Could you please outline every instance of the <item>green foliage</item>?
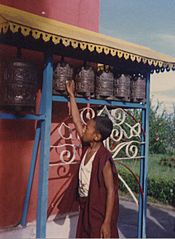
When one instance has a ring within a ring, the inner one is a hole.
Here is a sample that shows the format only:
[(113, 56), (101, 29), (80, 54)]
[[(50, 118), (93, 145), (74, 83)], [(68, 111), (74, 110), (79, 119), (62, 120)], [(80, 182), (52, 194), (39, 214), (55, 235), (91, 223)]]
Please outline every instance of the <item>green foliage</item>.
[[(152, 101), (150, 105), (149, 120), (149, 152), (152, 154), (175, 154), (175, 105), (173, 105), (173, 113), (169, 113), (163, 108), (161, 103), (158, 101), (156, 105), (153, 106)], [(127, 117), (126, 122), (127, 123), (131, 125), (133, 125), (134, 120), (135, 118), (137, 122), (141, 122), (141, 111), (138, 109), (134, 109), (132, 110), (128, 110), (132, 116), (133, 117)], [(123, 126), (126, 132), (129, 136), (129, 128), (125, 128), (124, 124)]]
[(175, 155), (174, 157), (172, 156), (166, 156), (162, 157), (159, 163), (160, 165), (165, 166), (172, 168), (175, 168)]
[[(133, 191), (137, 193), (139, 193), (139, 188), (138, 184), (137, 184), (135, 179), (127, 170), (123, 169), (120, 168), (118, 171), (118, 172), (127, 183), (132, 190)], [(121, 190), (121, 191), (126, 193), (127, 191), (127, 190), (123, 183), (120, 180), (119, 185), (119, 190)]]
[(158, 177), (160, 178), (149, 178), (148, 181), (148, 195), (154, 197), (154, 198), (159, 200), (160, 202), (167, 203), (171, 205), (175, 206), (175, 191), (174, 193), (175, 187), (175, 181), (171, 179), (166, 178), (162, 178)]
[[(160, 202), (174, 206), (175, 206), (175, 180), (171, 178), (151, 177), (148, 178), (147, 188), (148, 192), (147, 192), (149, 197), (150, 196), (156, 199)], [(133, 192), (138, 193), (139, 191), (139, 187), (134, 178), (126, 169), (119, 168), (118, 172), (122, 177), (128, 184), (129, 186), (133, 191)], [(126, 187), (124, 186), (122, 182), (120, 182), (119, 185), (119, 190), (126, 193), (127, 191)]]
[(164, 154), (169, 153), (173, 154), (175, 149), (175, 105), (174, 108), (174, 113), (170, 114), (167, 113), (165, 109), (164, 110), (160, 110), (161, 106), (160, 102), (157, 102), (157, 104), (154, 108), (152, 104), (151, 103), (150, 110), (150, 115), (149, 120), (150, 118), (149, 141), (149, 149), (150, 153), (160, 153)]
[[(162, 112), (161, 108), (161, 104), (158, 102), (156, 106), (150, 105), (150, 113), (149, 148), (149, 153), (154, 155), (149, 155), (148, 168), (148, 179), (147, 184), (148, 194), (148, 198), (151, 197), (163, 203), (169, 204), (175, 206), (175, 175), (174, 171), (175, 165), (175, 104), (174, 107), (174, 112), (171, 114), (167, 113), (165, 109)], [(133, 191), (137, 194), (139, 191), (139, 187), (134, 178), (128, 170), (121, 165), (117, 164), (118, 172), (124, 179), (128, 184)], [(140, 168), (140, 164), (139, 160), (125, 160), (124, 163), (126, 163), (131, 169), (135, 174), (139, 176)], [(139, 110), (134, 110), (132, 113), (137, 120), (141, 122), (141, 114)], [(121, 181), (118, 188), (126, 194), (127, 190)]]

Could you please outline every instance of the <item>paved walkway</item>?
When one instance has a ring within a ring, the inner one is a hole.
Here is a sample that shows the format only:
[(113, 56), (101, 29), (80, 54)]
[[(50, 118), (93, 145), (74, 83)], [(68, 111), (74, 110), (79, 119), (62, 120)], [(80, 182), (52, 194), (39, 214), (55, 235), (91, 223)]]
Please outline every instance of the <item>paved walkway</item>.
[[(147, 234), (147, 238), (175, 238), (175, 208), (161, 208), (157, 206), (148, 206)], [(135, 203), (124, 200), (120, 200), (120, 213), (118, 226), (120, 235), (120, 238), (137, 238), (137, 208)], [(70, 216), (70, 214), (68, 218), (63, 218), (59, 220), (48, 221), (47, 226), (47, 238), (75, 238), (75, 233), (77, 221), (78, 213), (74, 215)], [(4, 231), (0, 232), (0, 239), (5, 239), (18, 238), (22, 239), (31, 238), (36, 238), (36, 224), (29, 224), (27, 228), (22, 228), (21, 226)]]
[[(155, 205), (149, 205), (147, 215), (148, 215), (147, 224), (147, 237), (150, 238), (175, 238), (175, 208), (164, 207), (162, 208)], [(133, 238), (137, 237), (137, 208), (135, 203), (123, 200), (120, 200), (120, 214), (118, 226), (120, 233), (120, 237), (125, 238)]]

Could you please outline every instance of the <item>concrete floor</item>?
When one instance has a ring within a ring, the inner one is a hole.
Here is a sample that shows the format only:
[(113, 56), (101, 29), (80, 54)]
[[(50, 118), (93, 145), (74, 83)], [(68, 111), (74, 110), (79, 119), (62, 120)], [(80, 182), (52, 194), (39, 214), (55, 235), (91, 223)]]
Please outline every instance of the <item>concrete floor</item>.
[[(149, 204), (147, 215), (148, 215), (147, 224), (147, 238), (175, 238), (175, 208), (170, 208), (164, 207), (162, 208), (155, 205), (151, 207)], [(120, 238), (137, 238), (137, 208), (135, 203), (128, 201), (124, 200), (120, 200), (120, 212), (118, 225)], [(47, 238), (74, 238), (75, 236), (76, 227), (78, 215), (77, 213), (63, 217), (58, 220), (49, 220), (47, 224)], [(21, 226), (12, 229), (0, 231), (0, 239), (25, 238), (36, 238), (36, 227), (35, 223), (31, 223), (25, 228), (21, 228)]]

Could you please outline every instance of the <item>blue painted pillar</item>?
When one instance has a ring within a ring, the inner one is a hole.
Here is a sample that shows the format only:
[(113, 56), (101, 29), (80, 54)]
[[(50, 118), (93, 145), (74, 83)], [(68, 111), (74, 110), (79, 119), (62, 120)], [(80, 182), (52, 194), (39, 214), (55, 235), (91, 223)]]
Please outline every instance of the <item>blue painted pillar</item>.
[(27, 188), (26, 194), (25, 196), (23, 210), (21, 219), (20, 223), (22, 226), (26, 226), (28, 210), (29, 206), (30, 199), (32, 187), (34, 175), (36, 162), (38, 149), (40, 137), (40, 130), (41, 132), (40, 124), (41, 123), (37, 122), (37, 127), (35, 135), (34, 144), (33, 148), (32, 157), (31, 161), (29, 174)]
[(144, 129), (145, 135), (142, 135), (142, 143), (143, 141), (146, 143), (141, 146), (141, 154), (144, 158), (141, 160), (140, 167), (140, 183), (142, 187), (144, 194), (143, 199), (141, 195), (139, 197), (139, 204), (138, 223), (138, 230), (137, 234), (138, 238), (145, 238), (146, 236), (146, 220), (147, 200), (147, 186), (148, 168), (148, 164), (149, 144), (149, 122), (150, 102), (150, 73), (147, 73), (146, 82), (146, 109), (143, 109), (142, 112), (142, 128)]
[(48, 171), (50, 155), (50, 131), (51, 125), (52, 103), (52, 90), (53, 68), (52, 56), (47, 54), (45, 61), (45, 66), (43, 74), (43, 81), (44, 81), (42, 90), (43, 100), (42, 108), (41, 110), (44, 115), (45, 113), (45, 120), (41, 122), (41, 134), (40, 155), (39, 175), (38, 188), (38, 197), (37, 212), (36, 233), (36, 237), (39, 238), (45, 238), (46, 236), (46, 224), (47, 218), (48, 196)]
[[(138, 238), (142, 238), (142, 233), (143, 229), (142, 224), (143, 226), (143, 199), (141, 193), (139, 194), (139, 198), (138, 219), (137, 236)], [(141, 156), (143, 157), (140, 162), (140, 183), (143, 189), (143, 185), (144, 169), (145, 153), (145, 144), (142, 144), (141, 147)], [(141, 113), (142, 121), (142, 129), (145, 129), (145, 116), (146, 110), (144, 109), (143, 108)], [(142, 132), (141, 141), (141, 142), (145, 142), (145, 136)]]
[[(40, 140), (41, 128), (41, 122), (37, 122), (37, 127), (36, 129), (34, 142), (32, 154), (32, 159), (31, 159), (29, 175), (28, 179), (26, 195), (25, 196), (23, 210), (21, 219), (20, 223), (22, 226), (26, 226), (27, 221), (27, 217), (29, 205), (31, 193), (33, 181), (34, 176), (35, 168), (37, 157), (39, 145)], [(43, 89), (41, 96), (39, 112), (39, 114), (41, 114), (43, 113), (45, 117), (45, 112), (44, 108), (45, 102), (45, 93)], [(46, 83), (44, 80), (41, 88), (46, 89)]]
[(146, 93), (147, 102), (146, 106), (145, 121), (145, 152), (144, 169), (143, 186), (144, 195), (143, 200), (143, 223), (142, 236), (145, 237), (146, 237), (146, 222), (147, 212), (146, 214), (147, 208), (147, 184), (148, 172), (148, 168), (149, 150), (149, 123), (150, 105), (150, 73), (148, 73), (147, 76)]
[[(27, 189), (24, 201), (24, 203), (22, 215), (20, 223), (22, 226), (26, 226), (27, 221), (27, 217), (29, 205), (31, 193), (33, 181), (37, 156), (39, 146), (41, 130), (41, 122), (37, 122), (37, 126), (35, 134), (34, 144), (32, 154), (32, 159), (31, 159), (29, 175), (28, 180)], [(39, 112), (39, 114), (43, 114), (45, 117), (45, 112), (44, 108), (45, 104), (45, 94), (44, 90), (43, 90), (41, 96)], [(47, 82), (43, 81), (42, 88), (43, 89), (46, 89), (46, 83)]]

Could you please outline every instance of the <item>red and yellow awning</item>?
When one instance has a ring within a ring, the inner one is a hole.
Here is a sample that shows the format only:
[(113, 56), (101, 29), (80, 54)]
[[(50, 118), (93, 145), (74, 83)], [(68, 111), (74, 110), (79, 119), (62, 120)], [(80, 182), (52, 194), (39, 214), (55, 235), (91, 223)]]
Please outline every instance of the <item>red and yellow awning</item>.
[(13, 33), (19, 32), (26, 37), (30, 35), (35, 39), (43, 39), (44, 42), (48, 42), (50, 41), (56, 45), (61, 43), (66, 47), (78, 48), (84, 51), (85, 49), (91, 52), (103, 53), (109, 55), (134, 62), (147, 64), (151, 66), (158, 67), (169, 68), (171, 69), (175, 67), (175, 58), (161, 54), (160, 53), (143, 46), (124, 41), (114, 38), (98, 33), (88, 30), (71, 25), (60, 22), (55, 20), (43, 17), (27, 12), (0, 4), (0, 26), (1, 34), (6, 34), (9, 30)]

